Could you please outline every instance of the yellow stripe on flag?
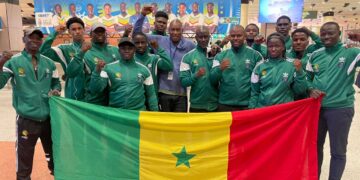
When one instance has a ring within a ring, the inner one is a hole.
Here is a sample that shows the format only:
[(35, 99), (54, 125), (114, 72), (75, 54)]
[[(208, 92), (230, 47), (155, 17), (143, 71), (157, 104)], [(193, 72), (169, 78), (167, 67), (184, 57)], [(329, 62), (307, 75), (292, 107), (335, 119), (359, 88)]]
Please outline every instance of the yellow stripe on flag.
[(180, 113), (169, 113), (141, 112), (139, 117), (140, 127), (139, 167), (140, 179), (154, 179), (158, 180), (165, 179), (211, 179), (215, 177), (222, 179), (227, 179), (228, 153), (228, 146), (230, 139), (230, 126), (232, 121), (232, 117), (231, 113), (212, 113), (204, 114), (196, 113), (192, 114)]

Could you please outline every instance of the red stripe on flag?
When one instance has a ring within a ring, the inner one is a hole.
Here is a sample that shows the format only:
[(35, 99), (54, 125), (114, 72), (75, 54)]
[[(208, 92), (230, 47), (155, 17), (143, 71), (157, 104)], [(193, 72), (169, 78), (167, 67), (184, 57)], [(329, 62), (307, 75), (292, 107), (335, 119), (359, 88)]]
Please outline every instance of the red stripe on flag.
[(306, 99), (300, 101), (252, 110), (242, 111), (232, 113), (233, 119), (231, 129), (229, 149), (228, 179), (245, 180), (305, 180), (317, 180), (317, 131), (321, 99)]

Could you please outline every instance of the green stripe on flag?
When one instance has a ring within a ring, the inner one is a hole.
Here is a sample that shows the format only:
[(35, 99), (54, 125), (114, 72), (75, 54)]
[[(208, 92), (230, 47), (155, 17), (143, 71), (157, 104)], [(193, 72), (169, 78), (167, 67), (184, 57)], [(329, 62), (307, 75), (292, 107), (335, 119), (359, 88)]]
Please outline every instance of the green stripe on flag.
[(109, 108), (57, 97), (52, 97), (50, 100), (52, 134), (55, 166), (55, 179), (108, 179), (139, 179), (139, 143), (140, 129), (138, 120), (139, 116), (139, 112)]

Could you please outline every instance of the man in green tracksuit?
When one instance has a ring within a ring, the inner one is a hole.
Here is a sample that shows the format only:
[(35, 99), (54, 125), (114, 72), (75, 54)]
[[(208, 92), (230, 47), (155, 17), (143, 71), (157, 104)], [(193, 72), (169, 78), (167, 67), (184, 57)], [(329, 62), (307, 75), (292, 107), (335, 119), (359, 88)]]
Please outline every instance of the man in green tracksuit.
[(348, 135), (354, 113), (354, 95), (355, 91), (353, 87), (356, 67), (360, 67), (360, 48), (346, 48), (340, 41), (340, 26), (335, 22), (327, 22), (320, 28), (320, 37), (325, 47), (314, 52), (311, 56), (306, 67), (311, 81), (309, 84), (310, 97), (319, 97), (322, 93), (326, 93), (322, 101), (318, 130), (318, 163), (319, 177), (320, 175), (323, 156), (323, 147), (325, 140), (327, 131), (329, 132), (331, 159), (330, 164), (329, 179), (340, 180), (345, 168), (346, 160), (346, 152), (348, 139)]
[(52, 154), (52, 147), (49, 104), (49, 96), (54, 95), (60, 95), (61, 86), (59, 80), (55, 64), (52, 60), (40, 54), (39, 49), (42, 43), (43, 34), (40, 30), (32, 29), (26, 29), (24, 34), (23, 41), (25, 44), (25, 50), (11, 58), (5, 54), (0, 60), (0, 88), (4, 87), (10, 78), (13, 90), (13, 105), (17, 114), (17, 139), (16, 143), (17, 167), (17, 179), (20, 180), (30, 179), (33, 161), (34, 151), (38, 138), (40, 138), (48, 161), (48, 167), (52, 174), (54, 169)]
[(74, 71), (73, 63), (70, 62), (75, 58), (82, 61), (84, 54), (92, 45), (84, 41), (84, 22), (80, 18), (76, 17), (71, 17), (66, 23), (66, 27), (68, 30), (69, 34), (71, 34), (73, 41), (72, 43), (57, 45), (59, 46), (51, 47), (51, 46), (57, 36), (65, 31), (65, 26), (60, 25), (55, 28), (55, 32), (50, 34), (44, 42), (40, 50), (41, 53), (51, 59), (61, 64), (64, 71), (65, 89), (65, 97), (68, 98), (78, 100), (84, 100), (84, 87), (85, 75), (83, 69), (79, 72)]
[(184, 55), (180, 67), (180, 76), (181, 84), (185, 87), (191, 87), (190, 96), (190, 112), (209, 112), (217, 110), (218, 98), (218, 94), (217, 87), (213, 84), (211, 84), (210, 77), (210, 71), (213, 65), (213, 59), (209, 59), (207, 56), (207, 47), (209, 43), (210, 39), (210, 32), (208, 28), (204, 26), (201, 26), (196, 29), (196, 34), (195, 38), (197, 42), (197, 46), (195, 49)]
[(294, 101), (294, 95), (301, 94), (299, 95), (305, 94), (307, 87), (306, 74), (303, 69), (300, 60), (296, 59), (296, 60), (286, 58), (285, 55), (286, 50), (284, 37), (278, 33), (274, 33), (269, 36), (267, 41), (269, 58), (264, 61), (265, 62), (258, 63), (254, 69), (251, 79), (251, 86), (252, 88), (249, 108), (255, 108), (267, 106), (289, 102)]
[(119, 45), (119, 50), (121, 55), (121, 59), (115, 62), (105, 65), (105, 61), (99, 61), (96, 67), (96, 70), (93, 71), (90, 84), (90, 88), (92, 92), (102, 93), (105, 88), (109, 85), (108, 97), (109, 95), (109, 106), (125, 109), (134, 110), (146, 110), (146, 103), (150, 111), (158, 111), (158, 103), (151, 74), (148, 68), (140, 63), (135, 61), (135, 44), (128, 38), (121, 38)]
[(243, 110), (248, 108), (251, 91), (251, 87), (250, 78), (253, 70), (256, 64), (263, 59), (259, 52), (256, 51), (244, 44), (245, 36), (244, 28), (238, 25), (233, 27), (230, 31), (230, 40), (232, 48), (224, 51), (218, 54), (215, 58), (211, 72), (210, 78), (213, 83), (219, 83), (219, 103), (218, 107), (219, 111), (228, 111)]
[[(324, 46), (323, 45), (321, 41), (319, 36), (318, 36), (307, 28), (303, 27), (304, 28), (295, 29), (297, 30), (293, 31), (291, 36), (293, 40), (293, 42), (292, 49), (287, 51), (286, 53), (286, 57), (289, 58), (298, 59), (301, 61), (302, 67), (305, 71), (306, 65), (310, 56), (311, 56), (311, 53), (320, 48)], [(296, 94), (295, 96), (295, 100), (303, 99), (308, 97), (308, 95), (306, 92), (303, 94)], [(310, 44), (309, 46), (309, 35), (315, 43), (316, 44)]]
[[(313, 52), (323, 47), (323, 45), (319, 37), (315, 33), (304, 27), (303, 28), (295, 29), (297, 30), (293, 31), (291, 36), (293, 40), (292, 48), (286, 52), (286, 57), (300, 59), (303, 67), (305, 69), (308, 60), (312, 52)], [(316, 44), (310, 44), (309, 46), (309, 35), (315, 43)]]
[(173, 68), (173, 64), (170, 59), (170, 56), (166, 53), (164, 49), (158, 47), (158, 45), (156, 41), (151, 41), (150, 44), (155, 53), (156, 54), (151, 54), (149, 53), (148, 42), (147, 36), (143, 33), (142, 32), (138, 32), (133, 34), (133, 41), (136, 47), (135, 60), (140, 63), (147, 67), (150, 71), (154, 81), (154, 84), (156, 95), (158, 91), (158, 80), (157, 73), (158, 75), (158, 70), (167, 71), (171, 71)]
[[(84, 62), (85, 64), (85, 81), (84, 85), (85, 91), (85, 101), (89, 103), (100, 105), (108, 105), (108, 98), (102, 93), (93, 92), (89, 87), (92, 72), (94, 71), (96, 66), (99, 61), (103, 61), (107, 64), (114, 62), (120, 58), (119, 51), (118, 53), (118, 48), (107, 44), (106, 35), (106, 29), (104, 25), (99, 23), (95, 23), (91, 29), (91, 36), (92, 42), (91, 49), (87, 51), (84, 55), (84, 61), (76, 58), (72, 62), (74, 65), (76, 72), (81, 73), (84, 68)], [(105, 92), (108, 90), (105, 88)]]

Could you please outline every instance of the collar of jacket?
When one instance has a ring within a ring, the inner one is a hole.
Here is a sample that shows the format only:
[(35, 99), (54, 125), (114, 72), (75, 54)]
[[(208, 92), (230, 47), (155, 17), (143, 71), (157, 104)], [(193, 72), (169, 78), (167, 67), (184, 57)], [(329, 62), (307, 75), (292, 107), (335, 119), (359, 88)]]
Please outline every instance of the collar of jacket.
[(343, 43), (339, 42), (333, 46), (329, 47), (325, 47), (325, 51), (328, 53), (336, 52), (338, 50), (343, 46)]
[[(29, 54), (25, 49), (20, 53), (29, 60), (31, 61), (32, 60), (32, 56), (33, 55)], [(37, 61), (41, 60), (40, 59), (40, 52), (38, 51), (35, 56)]]
[(236, 49), (232, 47), (231, 46), (232, 51), (237, 54), (237, 53), (241, 52), (244, 48), (246, 48), (247, 45), (245, 43), (243, 44), (238, 48)]
[(121, 58), (120, 61), (122, 64), (129, 64), (127, 65), (134, 64), (135, 63), (135, 59), (133, 56), (131, 60), (125, 60)]
[(143, 54), (137, 53), (135, 53), (135, 57), (139, 59), (140, 60), (144, 60), (150, 57), (149, 53), (149, 49), (147, 48), (145, 52)]
[(100, 45), (96, 43), (92, 42), (92, 47), (94, 47), (96, 49), (105, 49), (107, 47), (108, 43), (104, 43), (103, 45)]

